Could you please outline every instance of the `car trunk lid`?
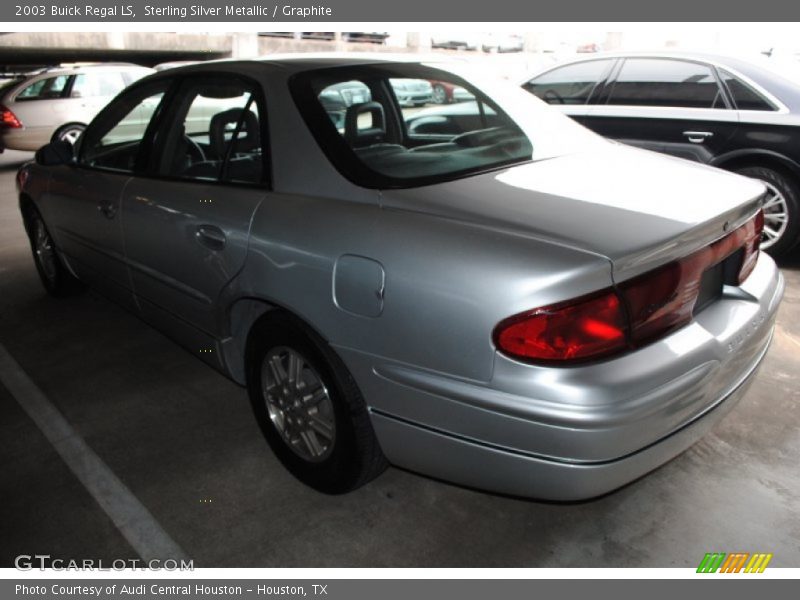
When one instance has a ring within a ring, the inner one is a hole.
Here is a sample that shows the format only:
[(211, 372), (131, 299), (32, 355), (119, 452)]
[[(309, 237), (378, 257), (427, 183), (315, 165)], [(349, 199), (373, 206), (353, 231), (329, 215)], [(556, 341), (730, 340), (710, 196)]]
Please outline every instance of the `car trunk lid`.
[(709, 245), (751, 218), (757, 209), (764, 189), (760, 183), (743, 177), (679, 159), (609, 143), (602, 150), (565, 155), (453, 181), (413, 189), (387, 190), (382, 193), (383, 206), (388, 209), (416, 211), (548, 241), (606, 257), (612, 262), (615, 281), (624, 281)]

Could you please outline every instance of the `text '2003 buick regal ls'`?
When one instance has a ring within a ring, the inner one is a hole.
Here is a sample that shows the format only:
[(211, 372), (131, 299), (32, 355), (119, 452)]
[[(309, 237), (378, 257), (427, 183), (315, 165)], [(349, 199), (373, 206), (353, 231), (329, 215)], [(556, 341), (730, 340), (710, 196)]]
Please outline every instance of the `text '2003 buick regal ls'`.
[[(409, 61), (305, 56), (197, 64), (146, 77), (123, 92), (98, 115), (75, 145), (50, 143), (18, 175), (21, 209), (43, 284), (57, 296), (89, 283), (132, 310), (248, 389), (256, 417), (273, 451), (296, 477), (318, 490), (337, 494), (363, 485), (391, 463), (456, 483), (511, 494), (563, 500), (595, 497), (643, 475), (686, 449), (726, 413), (746, 391), (768, 348), (784, 281), (771, 258), (759, 252), (764, 185), (752, 179), (605, 141), (515, 86), (475, 76), (462, 65), (445, 67)], [(405, 81), (445, 81), (469, 93), (455, 130), (436, 115), (416, 119), (419, 108), (403, 106), (394, 90)], [(358, 99), (341, 97), (341, 89), (359, 89)]]

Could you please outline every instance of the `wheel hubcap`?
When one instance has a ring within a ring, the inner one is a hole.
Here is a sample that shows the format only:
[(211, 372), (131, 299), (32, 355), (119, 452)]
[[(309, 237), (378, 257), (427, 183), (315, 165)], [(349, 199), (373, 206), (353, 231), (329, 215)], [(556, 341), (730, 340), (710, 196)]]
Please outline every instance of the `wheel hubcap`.
[(262, 386), (269, 417), (284, 442), (300, 457), (311, 462), (319, 462), (330, 456), (335, 438), (335, 423), (333, 406), (330, 396), (319, 375), (301, 354), (288, 347), (277, 347), (270, 350), (265, 357), (261, 369)]
[(764, 212), (764, 226), (762, 235), (761, 246), (762, 249), (768, 249), (780, 240), (784, 234), (788, 226), (788, 207), (785, 199), (780, 190), (770, 183), (762, 180), (762, 182), (767, 188), (767, 193), (766, 198), (762, 207)]
[(46, 278), (51, 282), (55, 280), (56, 276), (56, 257), (52, 241), (42, 221), (37, 219), (35, 227), (34, 236), (35, 258)]
[(66, 141), (74, 145), (77, 140), (82, 132), (82, 129), (69, 129), (63, 132), (60, 136), (61, 141)]
[(440, 104), (445, 102), (446, 96), (445, 91), (441, 86), (436, 86), (433, 90), (433, 96), (434, 102)]

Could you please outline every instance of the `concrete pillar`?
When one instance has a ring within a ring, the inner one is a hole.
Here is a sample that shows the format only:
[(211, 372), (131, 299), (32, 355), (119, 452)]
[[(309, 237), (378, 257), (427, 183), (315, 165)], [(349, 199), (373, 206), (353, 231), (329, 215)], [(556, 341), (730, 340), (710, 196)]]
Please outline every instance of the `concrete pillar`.
[(523, 40), (523, 48), (524, 52), (533, 53), (539, 52), (541, 48), (540, 34), (535, 32), (525, 32)]
[(412, 52), (427, 52), (431, 50), (431, 37), (429, 32), (407, 32), (407, 48)]
[(343, 52), (347, 50), (346, 43), (343, 39), (342, 32), (338, 31), (334, 33), (334, 50), (337, 52)]
[(241, 32), (232, 34), (232, 45), (231, 58), (256, 58), (259, 54), (258, 35), (254, 32), (248, 32), (244, 33)]
[(608, 51), (612, 51), (621, 49), (623, 44), (623, 32), (607, 32), (606, 35), (605, 41), (602, 49)]
[(126, 47), (125, 33), (121, 31), (114, 31), (106, 33), (107, 44), (109, 49), (124, 50), (127, 46)]

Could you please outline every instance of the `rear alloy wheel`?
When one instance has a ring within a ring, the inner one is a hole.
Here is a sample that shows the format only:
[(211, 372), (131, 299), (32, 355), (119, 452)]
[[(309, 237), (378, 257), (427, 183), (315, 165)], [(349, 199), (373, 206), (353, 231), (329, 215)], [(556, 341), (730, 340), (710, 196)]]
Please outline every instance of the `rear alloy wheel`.
[(41, 280), (47, 292), (52, 296), (59, 297), (71, 295), (81, 290), (83, 286), (68, 270), (63, 264), (56, 250), (55, 245), (44, 222), (39, 214), (34, 209), (29, 219), (29, 235), (34, 261)]
[(74, 145), (85, 129), (85, 126), (78, 124), (72, 124), (64, 126), (55, 132), (51, 141), (65, 141)]
[(439, 104), (446, 104), (448, 100), (447, 99), (447, 94), (445, 88), (440, 84), (434, 84), (432, 92), (432, 99), (434, 103)]
[(767, 191), (763, 205), (764, 217), (764, 226), (761, 244), (761, 248), (776, 257), (784, 255), (796, 245), (800, 231), (800, 205), (798, 191), (795, 183), (780, 172), (766, 167), (747, 167), (738, 170), (737, 173), (760, 180), (766, 187)]
[(329, 346), (304, 324), (289, 314), (281, 311), (272, 311), (258, 322), (249, 336), (247, 352), (247, 385), (253, 411), (266, 440), (279, 460), (300, 481), (321, 492), (332, 494), (344, 493), (360, 487), (381, 473), (387, 465), (374, 434), (366, 406), (354, 380), (342, 362)]
[(319, 374), (308, 362), (306, 358), (290, 347), (276, 347), (269, 350), (262, 362), (261, 373), (262, 390), (271, 422), (280, 435), (284, 443), (301, 458), (310, 462), (320, 462), (329, 456), (334, 446), (336, 431), (333, 405), (328, 391)]

